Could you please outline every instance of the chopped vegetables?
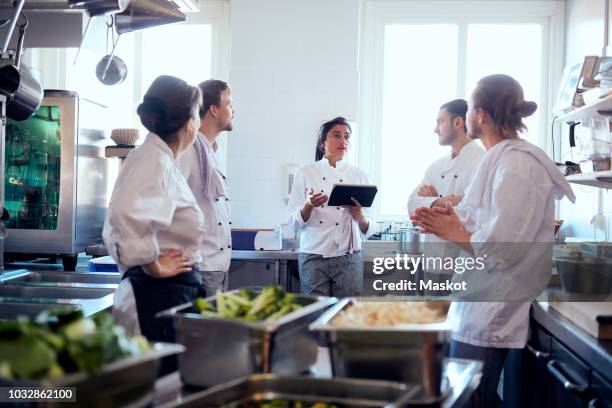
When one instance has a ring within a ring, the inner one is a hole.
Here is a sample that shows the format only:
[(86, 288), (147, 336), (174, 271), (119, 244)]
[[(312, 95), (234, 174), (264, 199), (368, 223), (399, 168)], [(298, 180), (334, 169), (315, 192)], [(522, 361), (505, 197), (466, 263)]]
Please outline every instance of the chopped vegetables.
[(261, 293), (257, 294), (252, 292), (247, 289), (242, 289), (238, 293), (218, 291), (215, 297), (215, 304), (199, 298), (194, 301), (194, 306), (196, 310), (204, 316), (229, 319), (237, 319), (250, 321), (275, 320), (285, 315), (302, 307), (302, 306), (296, 302), (295, 294), (287, 293), (278, 285), (270, 285), (263, 288)]
[(136, 356), (149, 349), (147, 341), (143, 338), (129, 338), (122, 327), (114, 324), (109, 313), (101, 313), (86, 319), (80, 310), (71, 308), (50, 309), (41, 314), (35, 320), (25, 317), (20, 317), (15, 321), (0, 321), (0, 377), (21, 379), (52, 380), (74, 372), (83, 371), (92, 373), (100, 371), (104, 365), (128, 356)]
[(277, 399), (272, 400), (252, 401), (236, 404), (231, 404), (226, 408), (340, 408), (339, 406), (334, 404), (322, 402), (291, 401), (287, 400)]

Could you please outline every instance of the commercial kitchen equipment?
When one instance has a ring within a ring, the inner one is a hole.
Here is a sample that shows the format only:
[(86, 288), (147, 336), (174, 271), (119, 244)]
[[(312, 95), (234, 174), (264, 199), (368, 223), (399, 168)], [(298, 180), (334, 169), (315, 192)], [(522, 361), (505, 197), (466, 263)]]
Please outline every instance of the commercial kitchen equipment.
[(109, 162), (104, 156), (104, 129), (107, 122), (101, 105), (80, 98), (76, 93), (68, 91), (46, 90), (42, 104), (33, 117), (21, 122), (8, 120), (6, 125), (5, 160), (3, 180), (4, 184), (5, 204), (10, 216), (6, 224), (8, 234), (5, 244), (6, 255), (28, 254), (33, 255), (62, 256), (65, 270), (74, 270), (77, 254), (87, 246), (100, 243), (106, 208), (107, 192), (114, 181), (109, 178)]

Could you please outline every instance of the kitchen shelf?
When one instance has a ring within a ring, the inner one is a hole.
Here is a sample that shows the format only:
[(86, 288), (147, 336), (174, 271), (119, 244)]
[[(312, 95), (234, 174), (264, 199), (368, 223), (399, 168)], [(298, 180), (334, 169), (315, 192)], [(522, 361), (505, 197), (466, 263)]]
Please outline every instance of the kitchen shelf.
[(567, 176), (567, 181), (571, 183), (584, 185), (608, 189), (612, 189), (612, 171), (601, 171), (597, 172), (583, 174), (575, 174)]
[(612, 93), (594, 103), (580, 107), (564, 114), (558, 116), (554, 118), (555, 121), (570, 122), (586, 117), (593, 117), (599, 115), (612, 116)]

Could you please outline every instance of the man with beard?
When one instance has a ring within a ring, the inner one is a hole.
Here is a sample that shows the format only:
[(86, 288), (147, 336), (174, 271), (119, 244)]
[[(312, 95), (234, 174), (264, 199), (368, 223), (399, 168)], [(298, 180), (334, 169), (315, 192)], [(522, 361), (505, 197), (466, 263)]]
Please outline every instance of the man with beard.
[[(440, 146), (450, 146), (452, 152), (433, 162), (427, 170), (421, 183), (412, 193), (408, 201), (407, 207), (410, 215), (418, 208), (444, 207), (448, 201), (456, 206), (461, 200), (485, 152), (478, 142), (472, 141), (466, 134), (466, 122), (467, 102), (462, 99), (456, 99), (442, 105), (439, 110), (434, 131), (438, 136)], [(433, 235), (426, 235), (424, 241), (424, 253), (427, 258), (438, 258), (457, 257), (460, 251), (455, 245), (448, 245), (442, 240)], [(423, 281), (442, 282), (450, 278), (453, 271), (444, 269), (440, 264), (427, 264), (423, 268), (424, 274)], [(443, 295), (448, 293), (435, 291), (429, 295)]]
[(226, 177), (223, 168), (223, 159), (218, 148), (217, 139), (221, 132), (233, 130), (232, 121), (234, 114), (230, 89), (227, 83), (219, 80), (210, 79), (198, 85), (202, 93), (204, 101), (200, 112), (201, 124), (194, 144), (179, 159), (179, 164), (187, 182), (193, 193), (199, 206), (204, 214), (204, 234), (202, 247), (203, 261), (198, 267), (201, 273), (207, 296), (214, 295), (217, 290), (226, 290), (228, 286), (228, 272), (231, 259), (231, 211)]
[(435, 160), (426, 171), (423, 180), (412, 193), (407, 204), (409, 214), (413, 213), (417, 208), (439, 206), (444, 207), (448, 201), (457, 206), (472, 178), (474, 172), (485, 152), (481, 146), (468, 138), (465, 124), (467, 108), (467, 102), (462, 99), (456, 99), (441, 106), (439, 110), (434, 131), (438, 136), (440, 146), (450, 146), (451, 154)]

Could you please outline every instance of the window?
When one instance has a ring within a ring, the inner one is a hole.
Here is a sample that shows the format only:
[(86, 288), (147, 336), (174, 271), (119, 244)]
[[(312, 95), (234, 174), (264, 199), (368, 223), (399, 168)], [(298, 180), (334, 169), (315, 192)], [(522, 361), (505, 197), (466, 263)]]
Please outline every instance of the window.
[(212, 26), (208, 24), (176, 24), (157, 27), (142, 32), (142, 39), (141, 57), (142, 65), (141, 85), (145, 90), (155, 78), (162, 74), (175, 76), (183, 79), (189, 83), (196, 84), (203, 80), (211, 77), (212, 67), (211, 59), (212, 55)]
[(555, 2), (521, 3), (518, 16), (514, 2), (487, 2), (486, 6), (481, 2), (391, 2), (367, 1), (366, 6), (366, 19), (363, 48), (360, 118), (361, 133), (358, 163), (379, 187), (380, 192), (373, 210), (375, 218), (406, 219), (406, 202), (411, 191), (418, 186), (427, 167), (437, 158), (449, 153), (448, 148), (439, 146), (434, 130), (436, 116), (440, 105), (455, 98), (468, 98), (480, 77), (495, 73), (505, 73), (517, 79), (524, 88), (526, 99), (537, 101), (539, 108), (536, 114), (526, 120), (529, 131), (526, 138), (546, 149), (550, 94), (555, 92), (549, 84), (555, 84), (561, 56), (551, 50), (550, 40), (560, 27), (560, 8)]

